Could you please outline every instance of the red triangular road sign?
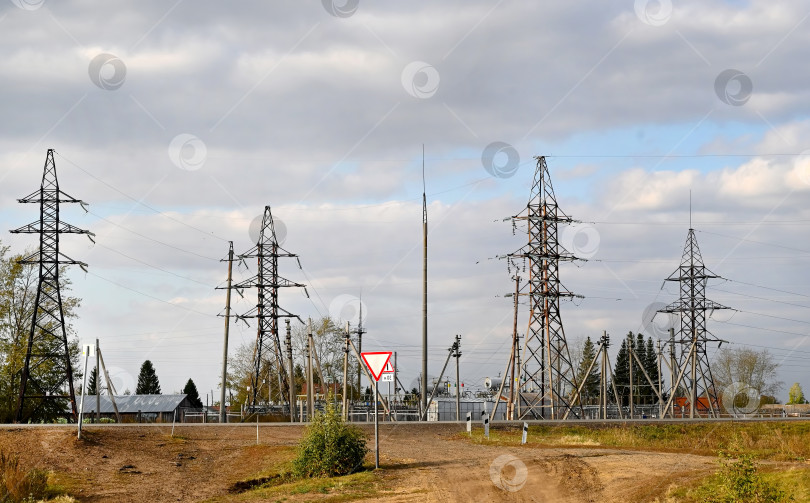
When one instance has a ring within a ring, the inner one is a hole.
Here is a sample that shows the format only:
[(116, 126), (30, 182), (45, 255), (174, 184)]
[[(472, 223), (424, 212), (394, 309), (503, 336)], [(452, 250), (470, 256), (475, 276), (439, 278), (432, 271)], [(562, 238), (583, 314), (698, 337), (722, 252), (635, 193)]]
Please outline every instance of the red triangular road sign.
[(361, 356), (364, 362), (371, 373), (375, 381), (379, 381), (381, 375), (393, 352), (362, 352)]

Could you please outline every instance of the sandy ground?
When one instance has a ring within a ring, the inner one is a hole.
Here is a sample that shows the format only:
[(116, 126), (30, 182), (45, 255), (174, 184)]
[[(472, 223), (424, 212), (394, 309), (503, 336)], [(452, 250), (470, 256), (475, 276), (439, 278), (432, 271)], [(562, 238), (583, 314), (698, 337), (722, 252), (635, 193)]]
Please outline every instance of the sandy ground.
[[(715, 457), (608, 449), (591, 446), (556, 448), (532, 446), (498, 446), (473, 443), (459, 436), (465, 426), (454, 424), (385, 424), (380, 426), (381, 495), (372, 501), (399, 502), (625, 502), (652, 501), (661, 496), (671, 484), (706, 474), (716, 468)], [(255, 426), (210, 425), (178, 427), (172, 439), (170, 426), (86, 426), (83, 440), (77, 441), (75, 427), (6, 427), (0, 430), (0, 449), (19, 454), (25, 464), (54, 470), (56, 480), (80, 501), (96, 502), (197, 501), (233, 494), (234, 482), (250, 479), (289, 454), (289, 447), (296, 444), (303, 430), (301, 426), (260, 426), (258, 447)], [(287, 501), (323, 500), (325, 495), (292, 495)], [(373, 447), (373, 428), (364, 426), (370, 438), (369, 446)]]

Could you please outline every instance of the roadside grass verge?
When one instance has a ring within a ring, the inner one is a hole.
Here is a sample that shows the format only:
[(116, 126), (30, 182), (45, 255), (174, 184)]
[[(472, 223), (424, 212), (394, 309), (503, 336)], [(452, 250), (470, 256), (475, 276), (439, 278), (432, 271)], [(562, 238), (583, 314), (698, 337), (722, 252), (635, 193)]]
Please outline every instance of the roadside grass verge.
[[(792, 462), (810, 460), (810, 421), (739, 422), (672, 424), (531, 425), (528, 432), (528, 444), (532, 446), (565, 447), (600, 447), (686, 453), (712, 456), (721, 451), (745, 452), (758, 460), (785, 461)], [(519, 426), (505, 426), (496, 424), (491, 427), (489, 439), (484, 438), (482, 428), (474, 429), (470, 441), (477, 443), (512, 445), (519, 444), (522, 432)], [(456, 438), (468, 438), (468, 433), (459, 433)]]
[[(754, 476), (742, 476), (738, 474), (729, 474), (727, 469), (722, 468), (713, 474), (684, 485), (671, 487), (659, 502), (699, 503), (714, 502), (730, 502), (743, 501), (747, 503), (768, 502), (803, 502), (810, 501), (810, 468), (802, 467), (788, 467), (766, 466), (760, 465), (755, 470)], [(767, 490), (752, 491), (747, 494), (736, 494), (729, 488), (735, 484), (737, 488), (756, 485)], [(752, 479), (757, 480), (752, 485)]]
[(381, 479), (373, 470), (373, 466), (367, 464), (359, 471), (350, 475), (334, 477), (312, 478), (296, 477), (293, 473), (293, 464), (291, 459), (274, 465), (252, 477), (235, 483), (231, 488), (231, 494), (209, 500), (210, 502), (294, 501), (308, 500), (307, 496), (316, 496), (319, 501), (338, 502), (346, 502), (378, 496)]

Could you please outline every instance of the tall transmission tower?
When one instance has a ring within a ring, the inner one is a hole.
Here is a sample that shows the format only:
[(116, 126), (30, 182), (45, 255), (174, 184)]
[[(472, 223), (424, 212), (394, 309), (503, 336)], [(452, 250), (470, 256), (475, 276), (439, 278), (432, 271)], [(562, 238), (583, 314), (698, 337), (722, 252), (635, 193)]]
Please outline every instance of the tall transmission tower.
[[(296, 283), (279, 276), (278, 265), (278, 258), (295, 258), (301, 268), (299, 257), (280, 247), (277, 238), (270, 206), (265, 206), (261, 230), (256, 246), (244, 254), (240, 255), (240, 259), (256, 258), (258, 262), (258, 271), (255, 276), (236, 285), (238, 289), (256, 288), (258, 292), (258, 301), (256, 307), (244, 315), (239, 315), (238, 319), (257, 318), (258, 322), (256, 345), (254, 353), (249, 406), (256, 407), (258, 399), (258, 391), (262, 383), (261, 377), (262, 365), (266, 352), (271, 351), (276, 364), (280, 396), (285, 397), (285, 390), (289, 390), (289, 382), (285, 367), (279, 333), (278, 319), (283, 318), (300, 318), (279, 306), (279, 288), (302, 287), (308, 296), (305, 285)], [(290, 403), (290, 408), (295, 405)]]
[(59, 235), (64, 233), (85, 234), (92, 239), (93, 233), (60, 221), (60, 203), (79, 203), (84, 207), (86, 203), (60, 191), (52, 149), (48, 149), (40, 188), (25, 198), (19, 199), (19, 203), (35, 203), (40, 205), (40, 216), (39, 220), (9, 232), (39, 234), (39, 249), (31, 255), (22, 259), (21, 264), (39, 264), (39, 277), (31, 326), (27, 341), (27, 349), (21, 376), (18, 403), (15, 418), (16, 423), (25, 421), (41, 410), (53, 407), (50, 411), (58, 414), (64, 411), (64, 401), (69, 401), (73, 417), (77, 418), (72, 365), (62, 302), (59, 273), (60, 266), (76, 264), (86, 270), (87, 264), (73, 260), (62, 253), (59, 248)]
[(680, 265), (665, 281), (678, 282), (680, 286), (680, 299), (657, 312), (662, 313), (676, 313), (680, 315), (679, 339), (674, 342), (680, 343), (682, 349), (678, 373), (680, 377), (672, 385), (671, 396), (675, 396), (680, 383), (690, 393), (690, 419), (695, 417), (698, 400), (705, 395), (709, 416), (719, 415), (719, 402), (712, 375), (707, 350), (708, 343), (716, 342), (720, 345), (723, 341), (713, 336), (707, 329), (707, 312), (729, 308), (706, 298), (705, 293), (708, 280), (720, 277), (710, 271), (704, 264), (694, 230), (690, 225)]
[(518, 268), (517, 259), (522, 259), (524, 271), (527, 263), (529, 268), (528, 293), (520, 294), (529, 296), (530, 316), (524, 344), (519, 399), (522, 403), (520, 418), (530, 415), (536, 418), (557, 419), (565, 417), (573, 411), (569, 396), (578, 388), (560, 313), (560, 299), (576, 297), (561, 284), (559, 277), (559, 262), (579, 260), (559, 243), (558, 225), (575, 223), (558, 206), (545, 157), (534, 157), (537, 161), (530, 199), (525, 210), (512, 218), (513, 225), (525, 221), (528, 228), (528, 244), (506, 258)]

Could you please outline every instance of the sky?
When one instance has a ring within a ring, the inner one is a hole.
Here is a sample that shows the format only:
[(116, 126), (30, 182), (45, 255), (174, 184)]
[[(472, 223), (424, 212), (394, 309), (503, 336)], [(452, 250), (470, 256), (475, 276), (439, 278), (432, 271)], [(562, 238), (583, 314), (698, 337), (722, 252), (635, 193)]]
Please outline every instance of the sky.
[[(133, 390), (141, 362), (152, 360), (164, 392), (179, 391), (191, 377), (203, 394), (217, 391), (222, 360), (225, 265), (230, 240), (237, 254), (251, 249), (257, 220), (270, 205), (286, 249), (300, 256), (301, 265), (281, 259), (280, 274), (308, 287), (281, 291), (281, 306), (304, 319), (330, 315), (356, 324), (361, 301), (367, 332), (363, 349), (397, 352), (400, 377), (406, 387), (415, 382), (421, 365), (422, 163), (429, 218), (429, 374), (438, 375), (456, 334), (461, 335), (461, 380), (472, 390), (506, 367), (512, 329), (511, 272), (499, 257), (525, 245), (526, 235), (513, 232), (509, 219), (527, 206), (537, 155), (545, 155), (561, 210), (579, 222), (561, 231), (562, 245), (585, 260), (560, 266), (563, 285), (582, 297), (562, 304), (562, 319), (571, 345), (607, 332), (617, 340), (629, 331), (665, 338), (668, 319), (645, 322), (643, 314), (678, 299), (677, 285), (662, 281), (678, 267), (691, 220), (706, 264), (717, 276), (706, 296), (732, 309), (713, 312), (708, 328), (732, 347), (767, 348), (780, 365), (783, 401), (793, 381), (810, 390), (810, 316), (810, 133), (810, 8), (802, 3), (772, 0), (519, 2), (514, 0), (375, 3), (360, 0), (211, 2), (189, 1), (0, 0), (0, 224), (10, 230), (38, 219), (37, 207), (16, 202), (39, 187), (47, 148), (53, 148), (61, 190), (90, 204), (86, 214), (77, 204), (62, 206), (62, 220), (95, 233), (95, 245), (81, 235), (63, 235), (59, 245), (69, 257), (89, 264), (88, 272), (71, 269), (72, 293), (83, 300), (73, 329), (82, 343), (98, 339), (117, 388)], [(231, 325), (230, 353), (256, 339), (256, 325)], [(18, 253), (36, 245), (36, 236), (3, 234), (0, 240)], [(256, 301), (250, 291), (232, 304), (235, 313), (246, 313)], [(255, 275), (255, 268), (237, 267), (235, 281)], [(519, 325), (522, 334), (528, 321), (524, 298)]]

